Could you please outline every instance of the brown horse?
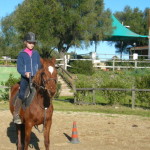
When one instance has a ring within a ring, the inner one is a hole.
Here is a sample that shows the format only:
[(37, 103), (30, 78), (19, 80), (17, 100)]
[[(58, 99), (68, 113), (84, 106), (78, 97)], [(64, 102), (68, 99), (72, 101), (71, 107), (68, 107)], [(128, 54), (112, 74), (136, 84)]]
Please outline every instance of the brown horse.
[[(22, 124), (16, 126), (18, 140), (17, 145), (18, 150), (28, 150), (28, 146), (30, 141), (30, 138), (32, 127), (38, 125), (43, 124), (44, 136), (44, 142), (46, 150), (49, 150), (50, 141), (49, 136), (51, 126), (52, 122), (53, 107), (52, 103), (52, 99), (55, 93), (56, 93), (57, 71), (55, 67), (55, 63), (56, 61), (54, 58), (50, 60), (46, 59), (41, 59), (42, 67), (36, 74), (33, 79), (33, 85), (36, 89), (36, 93), (31, 104), (27, 107), (24, 110), (23, 107), (20, 111), (20, 115), (22, 122)], [(11, 89), (10, 108), (11, 113), (13, 114), (14, 108), (14, 100), (19, 89), (19, 84), (15, 84)]]

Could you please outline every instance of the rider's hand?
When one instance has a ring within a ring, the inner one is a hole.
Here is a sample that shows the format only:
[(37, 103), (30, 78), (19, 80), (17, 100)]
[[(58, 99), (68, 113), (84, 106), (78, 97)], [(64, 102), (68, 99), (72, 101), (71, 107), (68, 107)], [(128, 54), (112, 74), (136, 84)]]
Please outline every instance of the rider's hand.
[(25, 75), (28, 79), (30, 75), (30, 72), (26, 72)]

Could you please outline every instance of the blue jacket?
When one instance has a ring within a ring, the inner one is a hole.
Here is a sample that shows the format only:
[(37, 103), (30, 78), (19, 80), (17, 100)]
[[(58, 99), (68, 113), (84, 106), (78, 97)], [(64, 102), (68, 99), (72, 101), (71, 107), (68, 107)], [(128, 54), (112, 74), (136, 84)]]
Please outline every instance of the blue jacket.
[(23, 49), (19, 54), (18, 56), (17, 63), (17, 69), (20, 74), (24, 77), (25, 77), (25, 73), (27, 72), (31, 72), (31, 76), (34, 76), (36, 73), (41, 67), (40, 59), (40, 55), (39, 55), (38, 51), (34, 50), (33, 49), (32, 54), (31, 58), (26, 52), (25, 53)]

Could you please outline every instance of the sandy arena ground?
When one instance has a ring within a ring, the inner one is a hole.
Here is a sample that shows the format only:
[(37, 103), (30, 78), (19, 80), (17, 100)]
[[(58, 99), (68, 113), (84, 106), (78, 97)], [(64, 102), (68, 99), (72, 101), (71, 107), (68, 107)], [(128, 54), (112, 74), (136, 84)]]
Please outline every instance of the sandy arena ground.
[[(51, 129), (51, 144), (50, 146), (51, 150), (150, 150), (150, 119), (136, 116), (116, 115), (112, 115), (92, 113), (78, 112), (79, 113), (71, 112), (60, 112), (54, 111), (52, 128)], [(4, 111), (0, 111), (0, 150), (15, 150), (16, 148), (15, 142), (16, 142), (15, 130), (15, 126), (12, 122), (12, 117), (9, 111), (8, 110)], [(32, 131), (31, 144), (32, 148), (29, 148), (29, 150), (44, 150), (43, 139), (43, 134), (38, 132), (34, 127)], [(75, 144), (69, 143), (69, 139), (72, 135), (72, 131), (73, 121), (77, 121), (76, 122), (78, 133), (78, 138), (80, 142), (79, 144)], [(41, 129), (43, 126), (38, 127)]]

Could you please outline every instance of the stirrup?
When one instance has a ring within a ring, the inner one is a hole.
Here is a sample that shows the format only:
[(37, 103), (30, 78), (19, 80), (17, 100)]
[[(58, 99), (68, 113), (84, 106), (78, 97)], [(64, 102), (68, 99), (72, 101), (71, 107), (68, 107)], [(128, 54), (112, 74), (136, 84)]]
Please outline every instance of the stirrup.
[(15, 124), (22, 124), (22, 122), (19, 115), (15, 115), (17, 116), (14, 116), (13, 121)]

